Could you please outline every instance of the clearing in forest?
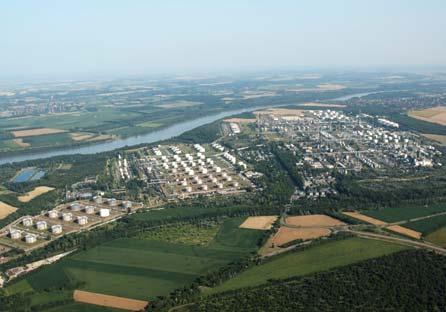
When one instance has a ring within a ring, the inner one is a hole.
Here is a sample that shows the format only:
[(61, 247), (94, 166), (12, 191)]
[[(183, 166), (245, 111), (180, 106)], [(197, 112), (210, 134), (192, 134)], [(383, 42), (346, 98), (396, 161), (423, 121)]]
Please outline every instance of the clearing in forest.
[(18, 197), (18, 200), (22, 202), (28, 202), (37, 197), (41, 195), (51, 191), (55, 189), (52, 187), (42, 186), (38, 186), (33, 190), (23, 195)]
[(273, 223), (277, 220), (278, 216), (252, 216), (254, 217), (249, 217), (238, 227), (242, 228), (251, 229), (263, 230), (267, 230), (271, 229)]

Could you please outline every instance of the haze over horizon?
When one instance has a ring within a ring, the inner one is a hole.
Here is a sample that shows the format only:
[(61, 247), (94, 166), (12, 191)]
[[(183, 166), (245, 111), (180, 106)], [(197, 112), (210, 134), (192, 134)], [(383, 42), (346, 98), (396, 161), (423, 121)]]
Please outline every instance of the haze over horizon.
[(444, 67), (446, 63), (446, 18), (446, 2), (437, 0), (419, 1), (374, 1), (242, 1), (222, 1), (218, 3), (207, 1), (73, 1), (69, 3), (52, 1), (19, 1), (0, 3), (0, 27), (3, 31), (0, 43), (0, 59), (1, 77), (29, 78), (37, 76), (79, 77), (117, 75), (139, 75), (159, 73), (174, 73), (309, 68), (351, 68), (369, 69), (373, 68)]

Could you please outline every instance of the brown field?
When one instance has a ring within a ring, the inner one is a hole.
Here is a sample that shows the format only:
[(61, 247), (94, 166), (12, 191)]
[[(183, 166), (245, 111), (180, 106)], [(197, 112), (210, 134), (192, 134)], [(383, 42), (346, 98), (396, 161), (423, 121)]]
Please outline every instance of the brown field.
[(51, 128), (35, 128), (37, 129), (21, 130), (12, 131), (12, 134), (17, 138), (27, 137), (34, 136), (38, 136), (50, 134), (54, 134), (66, 132), (66, 130)]
[(421, 120), (446, 126), (446, 106), (437, 106), (439, 107), (435, 107), (422, 110), (417, 110), (409, 111), (408, 114), (411, 117)]
[(382, 226), (380, 225), (385, 225), (388, 224), (382, 221), (365, 215), (355, 212), (343, 212), (343, 214), (362, 221), (375, 225)]
[(253, 123), (257, 121), (255, 118), (231, 118), (229, 119), (225, 119), (224, 122), (233, 123), (243, 123), (241, 124), (248, 123)]
[(28, 147), (32, 145), (29, 143), (24, 142), (22, 138), (16, 138), (18, 139), (14, 139), (13, 141), (17, 146), (22, 147)]
[(317, 215), (309, 215), (295, 216), (287, 217), (285, 221), (288, 225), (296, 226), (301, 227), (331, 227), (336, 226), (343, 225), (346, 224), (334, 218), (330, 217), (326, 215), (321, 215), (315, 214)]
[(346, 86), (339, 84), (323, 83), (325, 84), (320, 84), (317, 86), (319, 89), (328, 90), (338, 90), (345, 89), (346, 87)]
[(338, 108), (342, 108), (346, 107), (346, 105), (340, 104), (328, 104), (313, 102), (307, 102), (309, 103), (297, 104), (297, 106), (301, 106), (306, 107), (304, 106), (321, 107), (329, 107)]
[(54, 188), (45, 186), (38, 186), (33, 190), (23, 195), (18, 197), (18, 200), (22, 202), (28, 202), (37, 197), (41, 195), (51, 191), (55, 189)]
[(419, 239), (421, 238), (422, 234), (422, 233), (397, 225), (392, 225), (385, 228), (393, 232), (395, 232), (412, 238)]
[(84, 303), (103, 306), (113, 308), (126, 310), (133, 311), (139, 311), (144, 309), (148, 305), (147, 301), (138, 300), (121, 297), (106, 295), (97, 293), (75, 290), (73, 296), (74, 301)]
[(295, 228), (281, 227), (277, 233), (273, 236), (272, 243), (275, 246), (281, 246), (289, 242), (299, 239), (303, 240), (307, 240), (319, 238), (324, 236), (328, 236), (332, 233), (329, 229), (325, 228), (319, 228), (315, 227), (311, 228)]
[(255, 112), (255, 114), (271, 114), (279, 116), (295, 115), (299, 116), (303, 114), (304, 111), (300, 109), (288, 109), (280, 108), (276, 108), (274, 109), (269, 109)]
[(102, 135), (95, 136), (86, 140), (86, 141), (91, 142), (97, 141), (101, 141), (113, 139), (114, 136), (112, 135), (104, 135), (106, 134)]
[(272, 224), (276, 221), (278, 217), (276, 216), (256, 216), (252, 217), (249, 217), (238, 227), (243, 228), (250, 229), (265, 230), (269, 230), (272, 226)]
[(442, 145), (446, 145), (446, 135), (427, 134), (426, 134), (421, 134), (425, 137), (429, 139), (437, 142), (441, 144)]
[(5, 203), (0, 201), (0, 219), (2, 219), (6, 217), (10, 214), (16, 211), (17, 209), (18, 208), (9, 205)]
[(71, 136), (74, 141), (83, 141), (91, 138), (94, 135), (87, 133), (71, 133)]

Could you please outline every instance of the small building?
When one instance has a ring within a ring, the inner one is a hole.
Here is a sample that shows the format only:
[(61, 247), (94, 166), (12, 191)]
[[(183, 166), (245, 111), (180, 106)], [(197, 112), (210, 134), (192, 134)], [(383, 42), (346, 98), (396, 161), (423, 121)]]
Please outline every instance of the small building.
[(51, 226), (51, 231), (52, 233), (58, 235), (56, 234), (61, 234), (62, 232), (62, 225), (56, 224), (58, 225), (55, 225)]
[(75, 202), (70, 205), (70, 209), (73, 211), (80, 211), (81, 209), (81, 205), (79, 203)]
[(40, 230), (46, 230), (47, 228), (47, 222), (45, 221), (37, 221), (36, 224), (37, 229)]

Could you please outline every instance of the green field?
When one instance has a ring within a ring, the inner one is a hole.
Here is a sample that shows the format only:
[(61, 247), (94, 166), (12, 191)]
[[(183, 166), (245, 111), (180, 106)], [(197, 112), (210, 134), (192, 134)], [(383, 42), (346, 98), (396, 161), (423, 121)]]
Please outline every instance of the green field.
[(442, 215), (438, 216), (421, 220), (404, 224), (405, 227), (415, 230), (422, 233), (425, 235), (433, 232), (441, 228), (446, 225), (446, 215)]
[(361, 213), (374, 218), (387, 222), (394, 222), (416, 218), (425, 216), (437, 213), (446, 211), (446, 204), (442, 203), (428, 206), (408, 207), (385, 208), (380, 210), (369, 210), (361, 211)]
[(323, 243), (302, 251), (298, 251), (275, 257), (261, 265), (253, 267), (231, 279), (221, 285), (206, 292), (210, 294), (247, 287), (257, 286), (265, 283), (271, 279), (284, 279), (295, 276), (300, 276), (327, 270), (333, 268), (347, 265), (364, 260), (385, 255), (405, 249), (406, 248), (402, 246), (384, 242), (359, 238), (351, 238), (347, 239)]
[(43, 311), (46, 312), (123, 312), (124, 310), (108, 308), (104, 307), (86, 304), (76, 303), (72, 303), (65, 305), (45, 310)]
[(442, 247), (446, 247), (446, 227), (443, 227), (439, 229), (427, 235), (426, 235), (425, 239), (430, 242), (438, 245)]
[(8, 287), (9, 290), (17, 288), (16, 293), (25, 290), (42, 291), (49, 288), (60, 288), (70, 283), (76, 287), (89, 291), (144, 300), (163, 295), (167, 295), (173, 290), (188, 284), (200, 276), (215, 270), (224, 265), (241, 258), (257, 250), (257, 245), (263, 235), (263, 231), (243, 229), (238, 228), (244, 218), (228, 219), (219, 226), (218, 231), (206, 247), (193, 245), (167, 242), (159, 239), (155, 240), (135, 238), (118, 239), (68, 257), (53, 265), (49, 266), (30, 274), (24, 279)]

